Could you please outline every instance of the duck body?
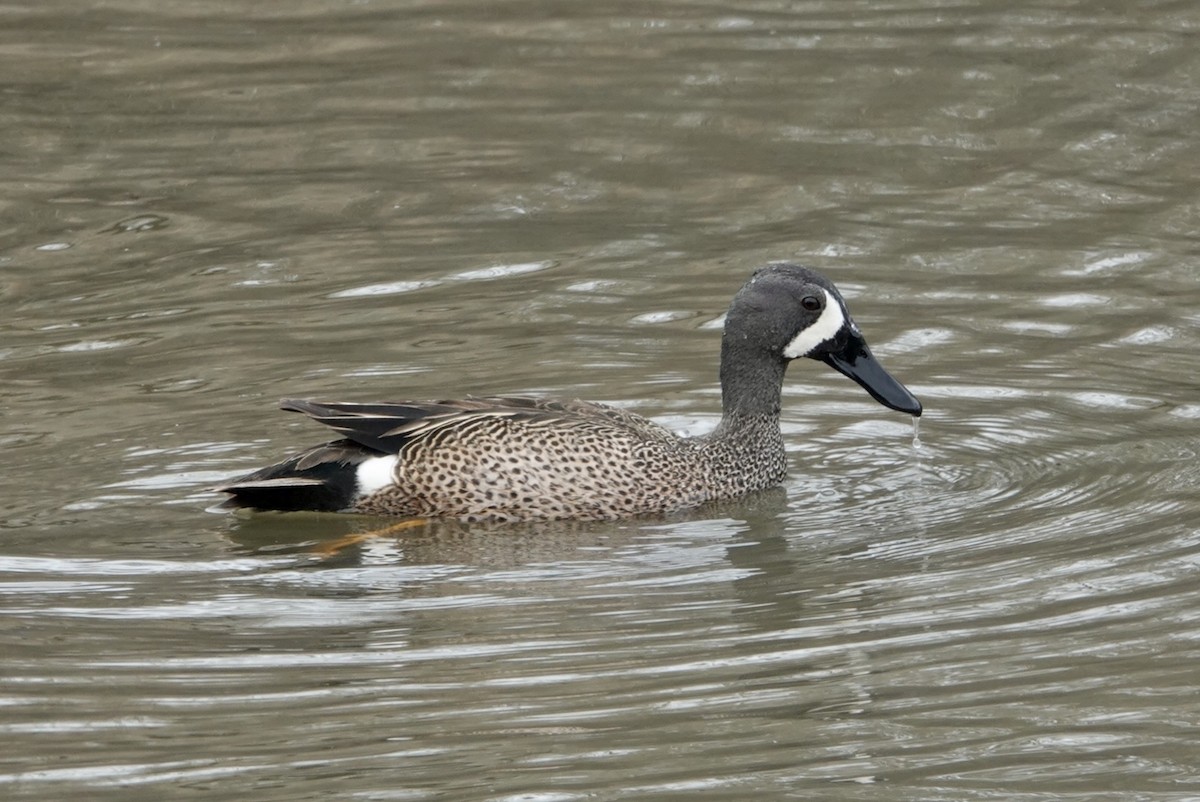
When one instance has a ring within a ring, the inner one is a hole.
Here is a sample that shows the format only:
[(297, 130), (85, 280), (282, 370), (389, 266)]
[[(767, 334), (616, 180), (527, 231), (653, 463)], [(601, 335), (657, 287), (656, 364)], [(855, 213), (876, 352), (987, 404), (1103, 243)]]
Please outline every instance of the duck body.
[(785, 474), (786, 462), (778, 421), (767, 417), (735, 427), (736, 437), (683, 438), (641, 416), (610, 406), (590, 402), (516, 397), (492, 397), (427, 403), (351, 404), (285, 400), (282, 409), (300, 412), (348, 436), (249, 475), (224, 488), (240, 506), (296, 510), (306, 509), (475, 520), (608, 519), (686, 508), (779, 484)]
[(875, 362), (834, 285), (814, 270), (787, 263), (775, 263), (756, 272), (734, 299), (727, 316), (721, 351), (722, 421), (710, 435), (684, 438), (641, 416), (607, 405), (584, 401), (505, 396), (446, 401), (363, 404), (284, 400), (282, 409), (303, 413), (336, 431), (341, 437), (216, 488), (230, 495), (223, 506), (271, 510), (311, 510), (501, 521), (569, 519), (599, 520), (678, 510), (775, 486), (786, 476), (786, 456), (779, 424), (782, 383), (788, 362), (803, 355), (822, 360), (854, 379), (884, 405), (919, 416), (919, 401)]

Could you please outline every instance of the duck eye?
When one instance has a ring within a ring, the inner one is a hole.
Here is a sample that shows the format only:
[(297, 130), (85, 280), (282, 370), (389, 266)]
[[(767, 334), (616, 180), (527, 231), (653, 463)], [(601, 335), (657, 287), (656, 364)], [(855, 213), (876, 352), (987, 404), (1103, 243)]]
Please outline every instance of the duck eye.
[(817, 297), (812, 295), (802, 297), (801, 304), (804, 309), (808, 311), (816, 311), (822, 308), (821, 300)]

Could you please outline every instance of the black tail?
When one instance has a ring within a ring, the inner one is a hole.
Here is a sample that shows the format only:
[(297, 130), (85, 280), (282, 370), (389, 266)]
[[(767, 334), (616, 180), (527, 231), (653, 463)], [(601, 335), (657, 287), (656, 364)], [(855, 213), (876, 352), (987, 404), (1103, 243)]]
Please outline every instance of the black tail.
[(357, 494), (357, 466), (367, 459), (378, 457), (380, 453), (349, 440), (339, 440), (316, 447), (296, 456), (246, 475), (213, 489), (231, 495), (219, 508), (224, 509), (247, 508), (280, 511), (341, 511), (350, 507)]

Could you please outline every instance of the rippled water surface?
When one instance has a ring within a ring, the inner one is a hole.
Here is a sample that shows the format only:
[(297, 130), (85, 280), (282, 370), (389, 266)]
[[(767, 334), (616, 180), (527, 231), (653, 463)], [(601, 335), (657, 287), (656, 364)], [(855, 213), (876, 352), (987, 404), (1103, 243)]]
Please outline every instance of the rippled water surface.
[[(1200, 381), (1200, 201), (1200, 12), (1190, 3), (651, 2), (642, 4), (330, 2), (271, 4), (51, 0), (0, 7), (0, 446), (0, 798), (16, 799), (490, 800), (552, 802), (589, 799), (1200, 800)], [(692, 433), (716, 424), (720, 315), (750, 269), (780, 257), (817, 265), (837, 280), (879, 358), (926, 402), (917, 448), (910, 423), (817, 362), (792, 365), (783, 402), (792, 473), (783, 489), (685, 515), (602, 524), (504, 526), (428, 523), (380, 538), (362, 534), (388, 521), (332, 516), (219, 516), (205, 487), (323, 438), (316, 426), (273, 409), (281, 395), (367, 400), (542, 391), (615, 402)]]

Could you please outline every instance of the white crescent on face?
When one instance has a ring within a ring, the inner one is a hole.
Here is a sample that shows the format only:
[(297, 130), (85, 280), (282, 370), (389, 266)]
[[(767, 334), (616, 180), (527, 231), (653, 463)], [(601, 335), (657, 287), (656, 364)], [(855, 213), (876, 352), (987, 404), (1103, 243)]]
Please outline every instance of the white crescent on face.
[(828, 291), (821, 288), (826, 300), (825, 307), (817, 320), (797, 333), (783, 351), (783, 356), (792, 359), (805, 356), (815, 348), (834, 337), (846, 324), (846, 317), (841, 305)]

